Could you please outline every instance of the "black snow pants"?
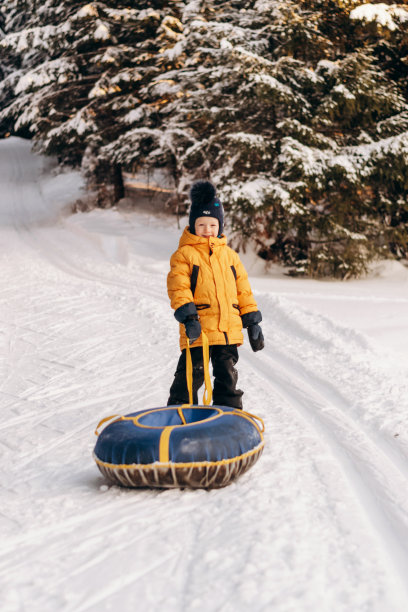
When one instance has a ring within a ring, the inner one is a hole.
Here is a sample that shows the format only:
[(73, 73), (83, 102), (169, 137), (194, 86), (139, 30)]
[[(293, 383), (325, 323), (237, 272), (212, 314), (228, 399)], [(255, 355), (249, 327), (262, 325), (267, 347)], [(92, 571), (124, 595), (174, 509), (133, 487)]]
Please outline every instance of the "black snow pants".
[[(209, 348), (211, 361), (213, 368), (214, 382), (213, 391), (213, 405), (226, 406), (242, 409), (242, 399), (243, 391), (236, 388), (238, 373), (234, 366), (238, 360), (238, 354), (237, 345), (211, 345)], [(186, 349), (184, 349), (179, 359), (173, 383), (170, 389), (170, 393), (167, 405), (176, 405), (189, 403), (189, 397), (186, 379)], [(197, 404), (198, 400), (197, 393), (204, 381), (203, 352), (201, 347), (191, 347), (191, 353), (193, 369), (193, 404)]]

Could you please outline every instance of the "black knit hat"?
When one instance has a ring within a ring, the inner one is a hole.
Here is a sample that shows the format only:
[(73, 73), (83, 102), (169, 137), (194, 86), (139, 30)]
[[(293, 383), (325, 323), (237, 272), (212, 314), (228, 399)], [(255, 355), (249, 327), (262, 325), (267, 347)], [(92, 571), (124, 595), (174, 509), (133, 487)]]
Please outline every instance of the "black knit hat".
[(195, 223), (197, 218), (206, 216), (216, 218), (219, 222), (219, 226), (218, 235), (220, 236), (223, 231), (223, 225), (224, 213), (222, 205), (219, 199), (216, 195), (216, 190), (214, 186), (211, 182), (204, 180), (197, 180), (192, 186), (190, 192), (191, 206), (189, 216), (189, 229), (190, 233), (195, 234)]

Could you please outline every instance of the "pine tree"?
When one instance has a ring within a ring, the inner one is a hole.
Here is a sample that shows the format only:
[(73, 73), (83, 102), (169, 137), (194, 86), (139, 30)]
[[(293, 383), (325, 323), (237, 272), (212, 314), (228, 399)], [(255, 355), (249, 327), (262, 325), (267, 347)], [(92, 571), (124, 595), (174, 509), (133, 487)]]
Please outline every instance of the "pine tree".
[(380, 256), (407, 257), (408, 185), (408, 12), (405, 6), (379, 4), (366, 8), (341, 0), (275, 0), (159, 2), (141, 2), (135, 10), (124, 2), (83, 4), (79, 2), (48, 0), (35, 12), (32, 0), (6, 0), (5, 38), (0, 42), (5, 64), (14, 66), (0, 86), (1, 129), (30, 130), (42, 150), (73, 163), (80, 163), (97, 184), (117, 183), (115, 198), (120, 196), (120, 168), (169, 168), (177, 186), (178, 200), (183, 201), (193, 178), (210, 177), (220, 189), (238, 246), (252, 239), (264, 259), (283, 262), (292, 274), (355, 276), (366, 270), (371, 259)]
[[(0, 115), (0, 124), (3, 130), (12, 124), (15, 133), (32, 134), (40, 152), (57, 155), (61, 162), (76, 164), (85, 163), (85, 171), (93, 183), (99, 187), (99, 204), (103, 205), (106, 198), (110, 203), (122, 195), (121, 172), (119, 165), (101, 153), (101, 148), (108, 143), (114, 142), (117, 134), (127, 129), (129, 116), (140, 108), (141, 98), (156, 71), (154, 59), (158, 49), (170, 40), (172, 45), (177, 34), (172, 28), (171, 13), (177, 10), (177, 1), (138, 2), (138, 8), (129, 8), (129, 3), (119, 0), (115, 2), (92, 2), (85, 5), (77, 0), (48, 0), (40, 7), (32, 0), (6, 0), (6, 35), (0, 44), (5, 58), (14, 63), (14, 71), (3, 81), (0, 92), (0, 100), (5, 108)], [(113, 184), (113, 193), (107, 193), (106, 186)]]
[[(308, 0), (298, 3), (259, 0), (255, 2), (189, 2), (182, 14), (183, 37), (166, 54), (179, 60), (179, 67), (163, 65), (163, 73), (153, 78), (151, 89), (167, 82), (167, 91), (160, 90), (155, 126), (140, 125), (123, 136), (109, 152), (125, 163), (170, 163), (180, 191), (184, 191), (193, 178), (204, 176), (212, 178), (220, 187), (240, 243), (252, 237), (264, 259), (283, 261), (293, 274), (332, 275), (344, 278), (361, 274), (374, 257), (392, 254), (405, 258), (407, 253), (406, 225), (408, 170), (406, 117), (408, 110), (406, 90), (374, 51), (373, 46), (350, 17), (350, 8), (339, 2)], [(145, 148), (141, 156), (139, 147), (142, 141)]]
[[(5, 16), (4, 10), (0, 7), (0, 41), (4, 38)], [(5, 62), (0, 62), (0, 82), (5, 78), (6, 72), (6, 67), (4, 63)]]

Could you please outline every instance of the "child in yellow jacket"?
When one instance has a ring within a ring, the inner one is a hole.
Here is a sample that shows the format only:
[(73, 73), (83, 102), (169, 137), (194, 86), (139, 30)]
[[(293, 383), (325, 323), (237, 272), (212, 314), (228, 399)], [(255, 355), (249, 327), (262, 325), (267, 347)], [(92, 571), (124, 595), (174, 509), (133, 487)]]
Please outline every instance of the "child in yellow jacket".
[(209, 340), (211, 361), (214, 375), (213, 404), (242, 409), (242, 391), (236, 388), (238, 375), (235, 366), (238, 360), (238, 346), (243, 343), (242, 327), (247, 328), (251, 347), (255, 352), (264, 348), (264, 339), (259, 323), (263, 320), (252, 293), (245, 269), (237, 253), (227, 245), (227, 240), (223, 232), (223, 207), (211, 182), (202, 180), (194, 183), (190, 191), (191, 205), (189, 217), (189, 226), (185, 228), (180, 240), (179, 247), (170, 260), (171, 269), (167, 280), (168, 292), (176, 320), (180, 323), (180, 347), (182, 351), (176, 370), (167, 405), (177, 405), (189, 402), (186, 378), (186, 345), (190, 342), (193, 367), (193, 403), (198, 404), (197, 393), (204, 380), (201, 332), (205, 332)]

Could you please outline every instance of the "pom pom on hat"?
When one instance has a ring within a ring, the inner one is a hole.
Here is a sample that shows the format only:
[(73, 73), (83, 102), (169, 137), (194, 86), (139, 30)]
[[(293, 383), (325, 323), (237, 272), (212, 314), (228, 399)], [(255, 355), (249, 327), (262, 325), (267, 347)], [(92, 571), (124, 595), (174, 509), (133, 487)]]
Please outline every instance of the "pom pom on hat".
[(190, 233), (195, 234), (195, 223), (197, 218), (206, 216), (216, 218), (219, 222), (219, 235), (221, 235), (223, 231), (223, 223), (224, 213), (222, 205), (219, 199), (216, 195), (216, 190), (214, 186), (210, 181), (202, 180), (197, 180), (192, 186), (190, 192), (191, 206), (189, 216), (189, 229)]
[(214, 186), (210, 181), (202, 180), (197, 180), (192, 186), (190, 192), (190, 198), (193, 205), (203, 206), (211, 202), (214, 198), (216, 194), (216, 190)]

